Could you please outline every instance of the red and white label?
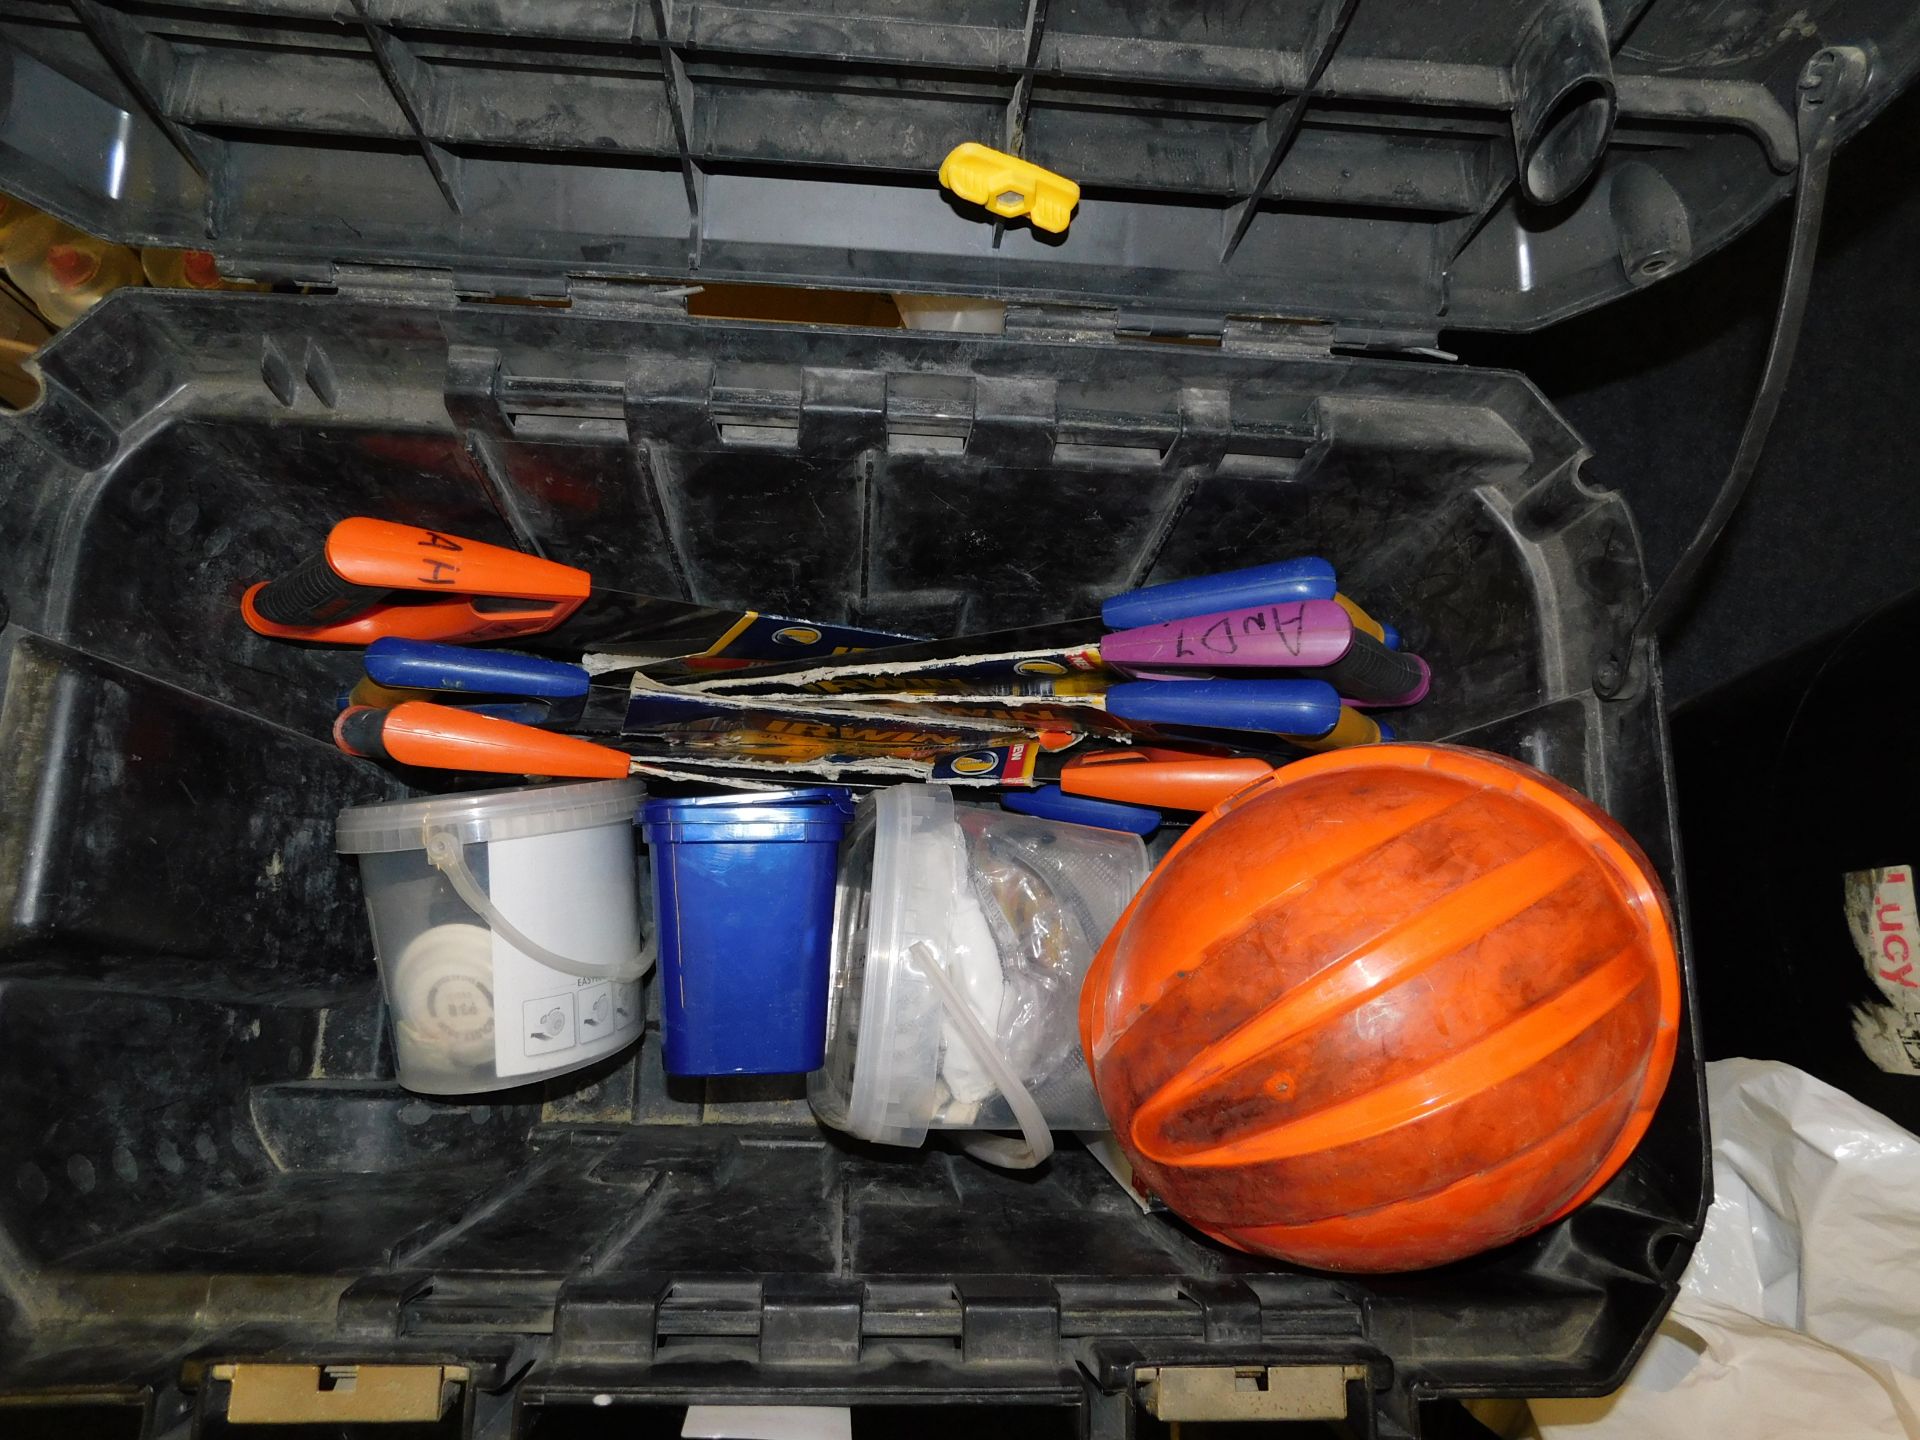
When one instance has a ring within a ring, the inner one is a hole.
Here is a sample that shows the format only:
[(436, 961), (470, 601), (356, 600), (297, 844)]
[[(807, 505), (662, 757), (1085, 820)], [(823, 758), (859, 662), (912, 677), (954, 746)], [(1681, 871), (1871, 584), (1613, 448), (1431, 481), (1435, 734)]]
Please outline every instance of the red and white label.
[(1916, 910), (1912, 867), (1899, 865), (1848, 874), (1845, 881), (1847, 917), (1856, 948), (1884, 1003), (1859, 1006), (1854, 1016), (1855, 1037), (1874, 1064), (1890, 1073), (1920, 1075), (1920, 910)]

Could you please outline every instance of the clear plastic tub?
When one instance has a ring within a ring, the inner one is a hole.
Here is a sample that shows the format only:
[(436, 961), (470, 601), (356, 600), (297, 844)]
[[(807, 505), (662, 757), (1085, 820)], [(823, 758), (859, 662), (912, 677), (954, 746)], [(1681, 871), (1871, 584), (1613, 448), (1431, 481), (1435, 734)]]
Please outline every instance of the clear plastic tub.
[(653, 958), (641, 945), (633, 826), (645, 786), (630, 780), (465, 793), (346, 809), (337, 818), (336, 850), (357, 855), (391, 1020), (398, 1078), (406, 1088), (431, 1094), (470, 1094), (521, 1085), (580, 1068), (637, 1040), (644, 1022), (639, 984)]
[[(825, 1064), (809, 1078), (809, 1101), (822, 1121), (869, 1141), (908, 1146), (923, 1144), (929, 1130), (1029, 1132), (1025, 1147), (969, 1147), (1000, 1164), (1032, 1164), (1044, 1155), (1033, 1119), (1053, 1130), (1098, 1130), (1106, 1124), (1082, 1058), (1077, 1031), (1078, 992), (1093, 955), (1149, 871), (1146, 849), (1137, 836), (1004, 812), (998, 806), (957, 804), (943, 786), (891, 786), (863, 802), (843, 853), (837, 894)], [(1019, 1082), (1014, 1095), (1002, 1080), (1010, 1073)], [(1023, 1101), (1039, 1114), (1022, 1117)]]

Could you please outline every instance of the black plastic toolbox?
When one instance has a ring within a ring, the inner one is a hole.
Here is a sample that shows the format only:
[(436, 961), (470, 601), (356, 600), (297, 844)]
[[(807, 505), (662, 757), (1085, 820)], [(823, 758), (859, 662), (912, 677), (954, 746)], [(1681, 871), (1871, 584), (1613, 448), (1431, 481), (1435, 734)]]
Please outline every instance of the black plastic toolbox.
[[(1404, 728), (1515, 754), (1584, 790), (1623, 821), (1681, 899), (1657, 657), (1609, 702), (1593, 686), (1646, 594), (1631, 515), (1581, 473), (1588, 453), (1525, 378), (1447, 364), (1441, 328), (1530, 329), (1680, 270), (1791, 190), (1799, 76), (1823, 45), (1861, 46), (1873, 70), (1857, 125), (1905, 82), (1920, 51), (1920, 17), (1890, 0), (1724, 7), (1672, 0), (1433, 6), (1387, 0), (1245, 7), (1118, 0), (625, 4), (591, 0), (206, 0), (173, 6), (15, 0), (0, 7), (0, 186), (114, 239), (211, 247), (228, 270), (307, 287), (275, 294), (118, 293), (42, 353), (43, 399), (0, 431), (0, 1097), (0, 1416), (78, 1426), (118, 1415), (132, 1435), (243, 1433), (260, 1416), (436, 1434), (646, 1433), (689, 1401), (850, 1403), (876, 1432), (913, 1405), (967, 1404), (968, 1425), (1062, 1435), (1149, 1433), (1180, 1414), (1344, 1415), (1357, 1434), (1407, 1434), (1431, 1396), (1599, 1393), (1619, 1380), (1663, 1312), (1697, 1235), (1708, 1186), (1699, 1064), (1689, 1025), (1669, 1093), (1635, 1158), (1597, 1199), (1535, 1238), (1442, 1270), (1381, 1279), (1291, 1273), (1143, 1213), (1073, 1144), (1038, 1174), (1001, 1174), (945, 1151), (892, 1152), (822, 1133), (791, 1086), (667, 1083), (654, 1038), (612, 1068), (466, 1107), (395, 1087), (355, 871), (330, 850), (336, 810), (399, 788), (323, 738), (355, 656), (263, 641), (238, 621), (240, 590), (299, 561), (341, 515), (370, 512), (549, 553), (617, 587), (931, 633), (1077, 615), (1132, 584), (1314, 552), (1433, 662), (1435, 691)], [(690, 319), (686, 287), (720, 279), (983, 295), (1009, 301), (1004, 334), (972, 336)], [(941, 155), (970, 138), (1021, 152), (1085, 187), (1065, 235), (1000, 223), (937, 188)]]

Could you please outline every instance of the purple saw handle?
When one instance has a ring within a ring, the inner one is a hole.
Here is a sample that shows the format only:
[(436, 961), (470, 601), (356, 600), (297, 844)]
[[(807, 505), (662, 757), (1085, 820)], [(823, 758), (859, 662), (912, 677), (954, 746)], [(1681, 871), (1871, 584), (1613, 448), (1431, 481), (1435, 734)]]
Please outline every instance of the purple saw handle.
[(1102, 660), (1126, 668), (1168, 669), (1319, 668), (1339, 662), (1353, 645), (1354, 627), (1346, 611), (1333, 600), (1304, 600), (1212, 612), (1108, 634), (1099, 644)]

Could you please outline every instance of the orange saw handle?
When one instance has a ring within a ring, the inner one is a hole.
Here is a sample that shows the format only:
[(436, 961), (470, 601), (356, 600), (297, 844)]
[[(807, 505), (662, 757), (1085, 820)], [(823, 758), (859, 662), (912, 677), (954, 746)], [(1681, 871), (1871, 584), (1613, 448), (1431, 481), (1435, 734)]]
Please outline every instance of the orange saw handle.
[(341, 712), (334, 725), (335, 744), (348, 754), (426, 768), (499, 774), (601, 779), (625, 778), (630, 772), (629, 757), (625, 753), (580, 738), (435, 703), (412, 701), (386, 709), (356, 705)]
[(1152, 747), (1138, 747), (1089, 753), (1069, 761), (1062, 769), (1059, 785), (1067, 794), (1177, 810), (1208, 811), (1228, 796), (1272, 774), (1274, 766), (1254, 757), (1213, 755)]
[(586, 571), (516, 551), (426, 528), (365, 517), (350, 517), (333, 526), (322, 552), (283, 577), (250, 586), (241, 600), (242, 615), (254, 631), (275, 638), (360, 646), (385, 636), (454, 643), (500, 639), (549, 631), (573, 614), (589, 596), (592, 581)]

